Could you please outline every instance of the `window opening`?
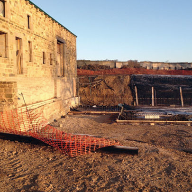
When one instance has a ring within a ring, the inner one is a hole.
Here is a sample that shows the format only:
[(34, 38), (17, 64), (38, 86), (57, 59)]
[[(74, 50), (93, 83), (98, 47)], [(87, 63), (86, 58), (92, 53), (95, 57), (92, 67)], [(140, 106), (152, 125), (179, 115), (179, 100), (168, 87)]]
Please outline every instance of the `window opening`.
[(57, 61), (59, 70), (59, 74), (57, 75), (61, 76), (64, 76), (64, 43), (60, 41), (57, 40)]
[(22, 58), (22, 39), (17, 37), (16, 38), (16, 61), (18, 70), (18, 74), (23, 74)]
[(5, 16), (5, 1), (1, 0), (0, 1), (0, 16), (6, 17)]
[(3, 32), (0, 31), (0, 57), (7, 57), (7, 34)]
[(52, 54), (50, 54), (50, 65), (54, 64), (51, 62), (53, 62), (52, 59)]
[(32, 62), (32, 42), (30, 41), (28, 41), (28, 48), (29, 58), (29, 62)]
[(47, 63), (46, 62), (46, 55), (44, 51), (43, 53), (43, 64)]
[(31, 29), (31, 16), (29, 15), (27, 15), (28, 27), (28, 29)]

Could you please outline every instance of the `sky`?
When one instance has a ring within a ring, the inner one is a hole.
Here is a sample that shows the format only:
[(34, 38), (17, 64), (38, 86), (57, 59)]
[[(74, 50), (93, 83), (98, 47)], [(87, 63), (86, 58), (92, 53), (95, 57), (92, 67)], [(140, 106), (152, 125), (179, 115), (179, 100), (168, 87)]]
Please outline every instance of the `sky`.
[(117, 60), (121, 61), (134, 60), (142, 61), (165, 62), (192, 62), (192, 13), (191, 9), (192, 5), (192, 0), (53, 0), (30, 0), (35, 4), (72, 32), (77, 36), (77, 59), (94, 60)]

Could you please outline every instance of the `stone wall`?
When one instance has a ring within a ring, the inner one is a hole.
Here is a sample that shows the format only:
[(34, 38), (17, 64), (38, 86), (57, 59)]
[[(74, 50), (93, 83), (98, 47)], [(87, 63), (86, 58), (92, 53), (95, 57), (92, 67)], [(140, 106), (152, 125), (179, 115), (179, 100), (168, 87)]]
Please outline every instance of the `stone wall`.
[(77, 60), (77, 66), (80, 68), (85, 65), (103, 65), (110, 66), (110, 68), (121, 68), (125, 67), (134, 68), (143, 68), (150, 69), (165, 70), (169, 70), (169, 69), (173, 70), (192, 69), (192, 63), (183, 62), (179, 63), (175, 62), (176, 63), (157, 62), (145, 61), (138, 62), (137, 60), (121, 61), (113, 60), (100, 60), (96, 61), (86, 60)]
[[(77, 105), (79, 100), (76, 96), (74, 84), (76, 80), (77, 69), (76, 56), (76, 36), (66, 28), (53, 19), (31, 2), (26, 0), (5, 0), (5, 17), (0, 16), (0, 48), (2, 48), (0, 51), (0, 79), (1, 83), (14, 82), (17, 88), (16, 93), (19, 98), (21, 92), (24, 95), (27, 105), (35, 105), (38, 103), (42, 103), (42, 111), (46, 108), (43, 102), (48, 101), (53, 102), (50, 107), (53, 109), (59, 106), (58, 112), (61, 116), (61, 111), (63, 111), (63, 115), (67, 112), (72, 105)], [(17, 107), (21, 107), (25, 104), (20, 98), (17, 102)], [(61, 44), (62, 48), (59, 52), (58, 45)], [(68, 106), (65, 105), (67, 99), (68, 101)], [(50, 114), (46, 114), (48, 119)], [(52, 119), (55, 115), (50, 115)]]
[(150, 69), (165, 70), (179, 70), (186, 69), (184, 70), (190, 69), (191, 71), (192, 67), (192, 63), (184, 63), (186, 62), (178, 63), (174, 63), (158, 62), (140, 62), (140, 66), (144, 67), (142, 68)]
[(2, 109), (7, 108), (14, 106), (17, 106), (17, 99), (18, 101), (17, 94), (17, 83), (15, 82), (0, 82), (0, 101), (1, 105), (0, 106), (0, 110), (4, 110)]
[(96, 60), (98, 61), (90, 60), (77, 60), (77, 64), (80, 68), (81, 67), (85, 65), (102, 65), (109, 66), (111, 68), (115, 68), (116, 66), (116, 61), (114, 60)]

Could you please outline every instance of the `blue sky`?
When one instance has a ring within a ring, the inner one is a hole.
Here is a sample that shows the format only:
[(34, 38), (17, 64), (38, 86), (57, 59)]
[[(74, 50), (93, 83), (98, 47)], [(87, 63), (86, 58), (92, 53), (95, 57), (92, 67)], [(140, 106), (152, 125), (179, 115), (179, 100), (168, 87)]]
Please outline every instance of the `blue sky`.
[(129, 60), (148, 61), (156, 61), (163, 62), (167, 61), (172, 62), (192, 62), (192, 13), (191, 9), (192, 5), (192, 0), (53, 0), (32, 0), (34, 3), (75, 34), (77, 35), (77, 59), (104, 60), (114, 60), (125, 61)]

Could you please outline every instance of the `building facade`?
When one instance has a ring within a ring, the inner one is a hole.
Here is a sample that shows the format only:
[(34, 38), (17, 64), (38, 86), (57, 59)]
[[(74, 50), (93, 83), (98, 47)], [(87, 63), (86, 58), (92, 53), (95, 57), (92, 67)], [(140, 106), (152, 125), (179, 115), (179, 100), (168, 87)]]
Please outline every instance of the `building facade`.
[(66, 114), (72, 106), (78, 105), (79, 99), (76, 95), (76, 78), (77, 74), (76, 51), (76, 35), (63, 26), (34, 4), (28, 0), (0, 0), (0, 94), (0, 111), (5, 110), (5, 107), (10, 107), (21, 108), (27, 105), (28, 109), (36, 109), (42, 112), (47, 119), (52, 120)]
[(95, 61), (87, 60), (77, 60), (77, 64), (79, 68), (85, 65), (103, 65), (108, 66), (111, 68), (117, 68), (128, 67), (133, 68), (131, 67), (138, 68), (154, 69), (159, 70), (191, 70), (192, 68), (192, 63), (182, 62), (176, 63), (178, 62), (172, 63), (164, 62), (160, 62), (142, 61), (138, 62), (137, 60), (121, 61), (115, 60), (99, 60)]
[(77, 64), (79, 68), (80, 67), (87, 65), (98, 65), (109, 66), (111, 68), (116, 68), (116, 61), (114, 60), (95, 60), (97, 61), (93, 60), (77, 60)]
[(191, 70), (192, 68), (192, 63), (183, 62), (177, 63), (160, 62), (154, 62), (146, 61), (142, 61), (144, 62), (140, 62), (140, 66), (147, 69), (165, 70)]

